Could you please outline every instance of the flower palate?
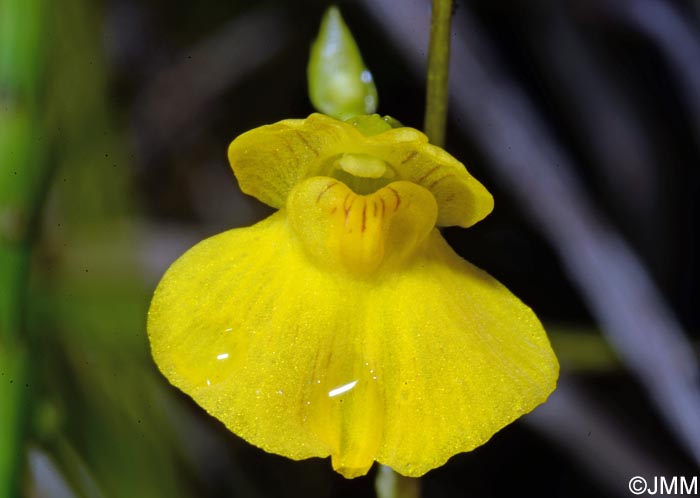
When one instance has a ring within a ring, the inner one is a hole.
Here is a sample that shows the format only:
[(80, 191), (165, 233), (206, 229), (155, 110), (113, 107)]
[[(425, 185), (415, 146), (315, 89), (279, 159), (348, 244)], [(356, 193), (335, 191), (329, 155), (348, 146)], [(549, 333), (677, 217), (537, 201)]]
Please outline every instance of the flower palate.
[(303, 120), (287, 120), (246, 132), (231, 143), (228, 158), (243, 191), (280, 210), (252, 227), (230, 230), (197, 244), (171, 266), (158, 286), (149, 311), (148, 328), (154, 359), (166, 377), (236, 434), (264, 450), (295, 459), (331, 456), (333, 467), (347, 478), (364, 475), (376, 460), (407, 476), (420, 476), (457, 453), (470, 450), (486, 442), (498, 430), (546, 400), (555, 387), (559, 366), (541, 325), (534, 313), (496, 280), (454, 254), (435, 226), (471, 226), (493, 210), (492, 196), (451, 155), (428, 143), (426, 136), (412, 128), (392, 128), (376, 116), (359, 117), (353, 124), (314, 114)]

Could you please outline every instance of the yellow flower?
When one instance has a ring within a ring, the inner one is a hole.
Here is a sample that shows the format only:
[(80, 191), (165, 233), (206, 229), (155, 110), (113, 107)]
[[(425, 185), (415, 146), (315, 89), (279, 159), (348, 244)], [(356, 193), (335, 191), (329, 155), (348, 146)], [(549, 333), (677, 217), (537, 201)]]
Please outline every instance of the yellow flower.
[(559, 366), (540, 323), (532, 311), (492, 277), (457, 256), (446, 243), (435, 226), (470, 226), (486, 216), (493, 208), (492, 196), (455, 158), (428, 143), (424, 134), (410, 128), (390, 129), (376, 117), (357, 118), (358, 127), (316, 113), (304, 120), (289, 120), (251, 130), (231, 142), (228, 158), (243, 191), (280, 210), (252, 227), (230, 230), (197, 244), (171, 266), (157, 288), (149, 312), (148, 329), (155, 361), (168, 379), (239, 436), (262, 449), (294, 459), (331, 456), (334, 469), (347, 477), (363, 476), (376, 460), (407, 476), (419, 476), (455, 455), (485, 443), (495, 432), (546, 400), (555, 387)]

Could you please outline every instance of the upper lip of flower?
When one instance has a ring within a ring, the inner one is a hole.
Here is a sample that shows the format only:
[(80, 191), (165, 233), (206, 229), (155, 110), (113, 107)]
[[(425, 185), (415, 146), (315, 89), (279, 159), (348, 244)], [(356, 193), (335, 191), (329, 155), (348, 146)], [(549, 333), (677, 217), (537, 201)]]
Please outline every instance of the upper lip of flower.
[(487, 190), (468, 173), (464, 165), (443, 150), (428, 143), (427, 137), (416, 129), (406, 127), (396, 128), (371, 136), (365, 136), (352, 125), (320, 114), (313, 114), (302, 120), (288, 120), (254, 129), (236, 138), (229, 147), (228, 156), (234, 172), (243, 191), (274, 207), (282, 209), (291, 190), (303, 179), (329, 173), (329, 164), (347, 154), (370, 157), (383, 161), (396, 180), (403, 180), (418, 184), (430, 191), (438, 205), (437, 225), (467, 227), (486, 217), (493, 208), (493, 198)]

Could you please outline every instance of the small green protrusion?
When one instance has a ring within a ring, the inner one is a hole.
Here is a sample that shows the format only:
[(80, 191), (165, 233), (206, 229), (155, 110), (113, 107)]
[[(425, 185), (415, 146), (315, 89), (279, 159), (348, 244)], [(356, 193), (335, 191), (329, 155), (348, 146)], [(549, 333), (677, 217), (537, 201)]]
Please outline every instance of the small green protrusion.
[(309, 96), (313, 105), (318, 111), (335, 118), (345, 120), (358, 115), (375, 113), (378, 102), (378, 96), (371, 72), (366, 67), (362, 59), (359, 49), (338, 8), (332, 5), (324, 14), (318, 36), (312, 46), (307, 71)]
[(372, 114), (368, 115), (359, 115), (345, 120), (345, 122), (355, 126), (364, 136), (371, 136), (379, 134), (394, 128), (402, 127), (403, 125), (396, 119), (390, 116), (386, 116), (382, 117), (377, 114)]

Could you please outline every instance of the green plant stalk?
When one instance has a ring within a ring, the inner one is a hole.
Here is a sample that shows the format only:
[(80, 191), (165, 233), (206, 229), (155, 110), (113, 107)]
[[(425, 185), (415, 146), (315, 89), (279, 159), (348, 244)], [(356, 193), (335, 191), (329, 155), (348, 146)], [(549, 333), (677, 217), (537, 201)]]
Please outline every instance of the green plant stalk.
[(399, 474), (394, 471), (389, 467), (384, 465), (380, 465), (376, 476), (375, 485), (376, 494), (378, 498), (420, 498), (420, 479), (406, 477)]
[(15, 497), (21, 496), (19, 488), (24, 453), (21, 448), (26, 427), (25, 423), (26, 415), (25, 410), (29, 377), (26, 349), (21, 339), (12, 336), (20, 329), (20, 296), (23, 292), (21, 281), (26, 269), (27, 257), (22, 251), (16, 248), (1, 246), (0, 251), (0, 435), (0, 496)]
[(432, 10), (427, 78), (426, 107), (424, 126), (424, 130), (432, 143), (443, 148), (445, 144), (445, 134), (447, 118), (449, 65), (450, 51), (450, 31), (452, 11), (452, 0), (432, 0)]
[(43, 160), (41, 94), (45, 58), (43, 53), (45, 0), (3, 0), (0, 4), (0, 435), (0, 497), (21, 497), (21, 482), (25, 453), (24, 443), (27, 425), (31, 373), (27, 339), (23, 334), (32, 233), (41, 208), (48, 163)]

